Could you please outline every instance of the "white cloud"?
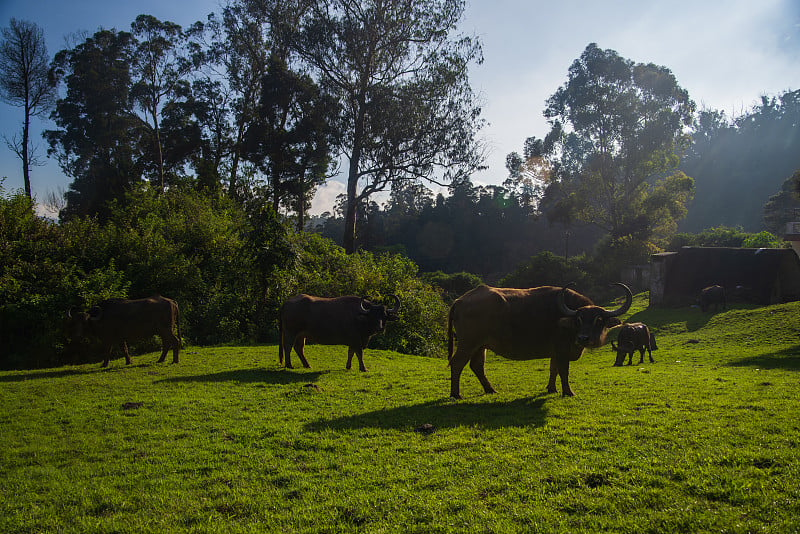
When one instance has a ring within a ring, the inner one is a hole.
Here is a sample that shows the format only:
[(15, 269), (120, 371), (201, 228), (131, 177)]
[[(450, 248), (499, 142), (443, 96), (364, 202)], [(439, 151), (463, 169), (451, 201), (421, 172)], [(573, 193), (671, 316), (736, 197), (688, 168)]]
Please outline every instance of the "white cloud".
[(346, 193), (345, 185), (337, 179), (331, 179), (317, 189), (316, 193), (312, 201), (309, 213), (312, 215), (320, 215), (327, 211), (331, 211), (338, 195)]

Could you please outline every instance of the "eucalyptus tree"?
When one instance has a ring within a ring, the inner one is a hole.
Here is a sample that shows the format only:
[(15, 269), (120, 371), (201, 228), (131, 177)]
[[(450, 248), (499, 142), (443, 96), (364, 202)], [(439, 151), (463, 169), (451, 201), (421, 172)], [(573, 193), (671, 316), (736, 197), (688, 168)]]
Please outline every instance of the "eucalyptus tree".
[(270, 58), (267, 72), (262, 81), (262, 90), (257, 119), (247, 131), (245, 156), (259, 166), (267, 176), (271, 191), (273, 209), (276, 213), (282, 203), (292, 208), (297, 215), (298, 230), (304, 229), (305, 215), (317, 186), (324, 182), (333, 163), (330, 153), (330, 146), (335, 137), (335, 132), (329, 121), (336, 111), (335, 104), (332, 99), (320, 91), (319, 87), (308, 75), (301, 75), (290, 70), (283, 58), (274, 53)]
[(355, 236), (358, 207), (376, 193), (391, 187), (392, 183), (421, 179), (448, 181), (470, 173), (483, 163), (483, 155), (475, 136), (481, 125), (480, 109), (468, 83), (468, 69), (471, 63), (483, 60), (478, 39), (454, 34), (464, 11), (464, 0), (318, 0), (302, 20), (299, 34), (292, 40), (293, 48), (313, 71), (324, 90), (336, 98), (340, 106), (338, 151), (347, 161), (344, 249), (350, 254), (356, 250)]
[(570, 65), (567, 82), (548, 98), (545, 115), (552, 127), (547, 139), (552, 143), (548, 155), (554, 171), (553, 187), (546, 193), (545, 203), (563, 219), (574, 219), (595, 224), (610, 234), (611, 239), (630, 237), (641, 242), (674, 231), (677, 219), (684, 215), (693, 186), (692, 180), (677, 169), (680, 154), (687, 147), (689, 139), (687, 131), (692, 124), (695, 105), (667, 67), (633, 62), (620, 56), (614, 50), (603, 50), (593, 43)]
[(108, 215), (107, 202), (114, 199), (122, 199), (125, 192), (141, 179), (143, 168), (139, 148), (146, 134), (135, 112), (133, 99), (130, 93), (132, 82), (130, 67), (133, 62), (134, 40), (130, 33), (111, 30), (100, 30), (76, 46), (58, 52), (54, 60), (54, 72), (66, 87), (66, 94), (57, 101), (51, 117), (58, 128), (44, 132), (49, 146), (48, 154), (56, 157), (63, 172), (73, 180), (66, 194), (67, 205), (61, 215), (67, 218), (77, 215), (98, 214), (102, 218)]
[(35, 23), (11, 18), (9, 26), (0, 30), (0, 100), (14, 106), (23, 107), (23, 119), (21, 139), (6, 140), (8, 145), (21, 159), (25, 192), (29, 199), (32, 197), (30, 174), (30, 166), (36, 163), (36, 159), (30, 147), (30, 126), (31, 118), (45, 114), (52, 107), (55, 97), (55, 85), (49, 74), (49, 58), (42, 30)]
[(179, 95), (182, 87), (188, 84), (187, 77), (195, 68), (191, 50), (193, 43), (179, 25), (168, 21), (161, 21), (151, 15), (139, 15), (131, 25), (132, 34), (136, 40), (131, 72), (132, 80), (131, 97), (143, 114), (142, 121), (151, 132), (156, 184), (163, 190), (165, 186), (164, 151), (160, 123), (160, 119), (164, 106)]

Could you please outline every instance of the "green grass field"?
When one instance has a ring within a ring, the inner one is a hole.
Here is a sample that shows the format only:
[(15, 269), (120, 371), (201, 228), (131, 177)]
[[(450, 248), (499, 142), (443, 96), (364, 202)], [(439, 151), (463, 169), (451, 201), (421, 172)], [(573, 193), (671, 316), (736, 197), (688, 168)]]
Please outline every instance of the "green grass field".
[(499, 394), (486, 396), (469, 368), (462, 375), (462, 402), (449, 399), (449, 370), (444, 360), (368, 350), (364, 356), (370, 372), (345, 371), (346, 348), (312, 346), (306, 351), (313, 369), (279, 369), (276, 347), (185, 348), (180, 365), (156, 364), (157, 353), (135, 356), (132, 367), (117, 357), (105, 371), (95, 364), (0, 374), (0, 532), (545, 532), (795, 532), (800, 530), (800, 303), (703, 314), (696, 309), (650, 310), (639, 295), (630, 320), (642, 320), (655, 328), (659, 348), (652, 363), (614, 368), (611, 348), (589, 352), (570, 367), (574, 399), (545, 393), (548, 361), (512, 362), (489, 355), (486, 373)]

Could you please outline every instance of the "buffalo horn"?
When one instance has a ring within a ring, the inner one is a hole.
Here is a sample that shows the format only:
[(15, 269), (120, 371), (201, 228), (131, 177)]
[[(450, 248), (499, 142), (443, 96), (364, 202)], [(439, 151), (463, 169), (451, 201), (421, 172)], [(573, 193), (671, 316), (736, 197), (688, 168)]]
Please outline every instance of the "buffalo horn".
[(631, 290), (624, 284), (618, 282), (611, 285), (622, 287), (626, 293), (626, 300), (624, 304), (618, 308), (614, 310), (605, 310), (603, 314), (607, 317), (615, 317), (620, 315), (628, 311), (632, 304), (632, 298), (633, 298)]
[[(102, 318), (103, 314), (103, 308), (98, 306), (96, 306), (89, 310), (89, 319), (93, 321), (98, 321)], [(94, 313), (92, 312), (96, 312), (96, 314)]]
[(367, 296), (362, 296), (361, 299), (360, 306), (362, 313), (369, 313), (370, 310), (372, 306)]
[(562, 288), (558, 296), (558, 308), (562, 315), (567, 316), (575, 316), (577, 313), (577, 311), (570, 308), (566, 305), (565, 300), (565, 296), (567, 289), (575, 285), (575, 283), (571, 282)]

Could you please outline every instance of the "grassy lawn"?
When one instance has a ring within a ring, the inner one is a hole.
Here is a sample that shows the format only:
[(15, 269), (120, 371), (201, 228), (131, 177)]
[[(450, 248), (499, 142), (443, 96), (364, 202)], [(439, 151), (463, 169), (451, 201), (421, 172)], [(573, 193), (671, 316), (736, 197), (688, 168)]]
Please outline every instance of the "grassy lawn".
[(313, 346), (306, 350), (312, 369), (279, 369), (276, 347), (187, 347), (179, 365), (156, 364), (157, 353), (134, 356), (130, 367), (119, 357), (105, 371), (96, 364), (0, 374), (0, 532), (792, 532), (800, 530), (800, 374), (800, 303), (704, 314), (696, 309), (650, 310), (638, 297), (630, 320), (642, 320), (655, 329), (659, 348), (652, 363), (614, 368), (611, 348), (588, 352), (570, 368), (575, 398), (545, 394), (548, 361), (511, 362), (490, 355), (485, 369), (498, 394), (486, 396), (468, 367), (462, 377), (462, 401), (449, 400), (449, 370), (444, 360), (370, 350), (364, 355), (369, 372), (345, 371), (346, 348)]

